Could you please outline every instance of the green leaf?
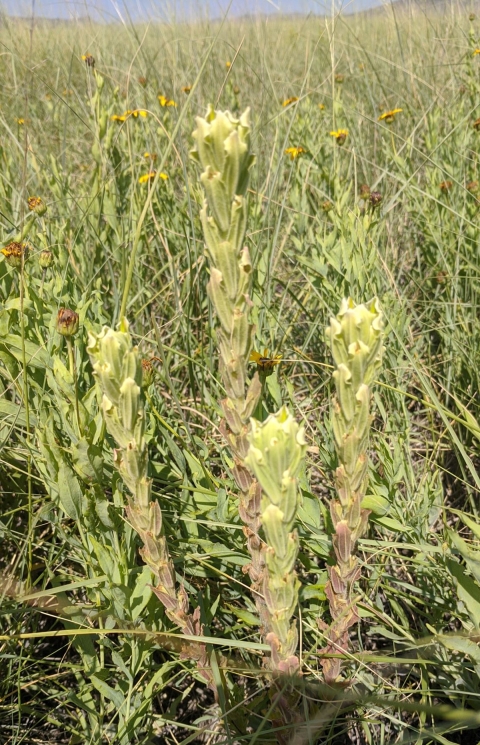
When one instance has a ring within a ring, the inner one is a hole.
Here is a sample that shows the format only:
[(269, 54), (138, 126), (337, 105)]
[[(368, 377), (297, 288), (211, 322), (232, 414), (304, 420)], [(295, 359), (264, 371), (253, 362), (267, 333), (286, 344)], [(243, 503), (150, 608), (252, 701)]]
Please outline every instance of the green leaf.
[(63, 461), (59, 464), (58, 477), (58, 489), (61, 506), (69, 517), (77, 520), (82, 513), (82, 491), (77, 478), (71, 468)]
[(451, 560), (447, 560), (446, 564), (456, 584), (458, 597), (464, 604), (472, 621), (478, 629), (480, 627), (480, 588), (474, 580), (466, 574), (462, 566), (455, 561)]
[(92, 675), (90, 679), (94, 687), (108, 700), (112, 702), (117, 710), (118, 711), (122, 709), (125, 703), (124, 697), (121, 691), (115, 690), (110, 686), (106, 682), (96, 675)]

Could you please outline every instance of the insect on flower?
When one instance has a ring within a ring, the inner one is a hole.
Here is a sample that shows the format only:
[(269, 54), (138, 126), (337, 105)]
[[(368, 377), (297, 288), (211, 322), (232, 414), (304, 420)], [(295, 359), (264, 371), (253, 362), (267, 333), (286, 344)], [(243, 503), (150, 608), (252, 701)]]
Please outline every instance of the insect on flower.
[(283, 355), (275, 355), (271, 357), (269, 355), (268, 349), (264, 347), (263, 355), (256, 351), (252, 351), (248, 361), (257, 363), (257, 370), (267, 376), (273, 373), (275, 366), (280, 364)]

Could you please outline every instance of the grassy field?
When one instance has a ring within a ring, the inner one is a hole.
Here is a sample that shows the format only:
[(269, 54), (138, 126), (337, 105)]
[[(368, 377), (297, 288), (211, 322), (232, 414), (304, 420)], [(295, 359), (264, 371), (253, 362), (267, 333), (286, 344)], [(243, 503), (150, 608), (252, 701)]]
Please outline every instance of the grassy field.
[[(427, 743), (476, 745), (480, 740), (480, 305), (480, 166), (480, 21), (473, 6), (420, 7), (400, 4), (357, 16), (244, 20), (186, 25), (55, 23), (0, 20), (0, 585), (0, 743), (281, 745)], [(355, 352), (377, 348), (357, 376), (368, 395), (360, 422), (361, 392), (354, 394), (354, 419), (346, 415), (352, 382), (338, 388), (345, 366), (332, 356), (334, 331), (351, 312), (376, 321), (361, 342), (350, 328)], [(200, 132), (218, 123), (235, 136), (254, 156), (216, 186)], [(369, 470), (346, 508), (340, 472), (352, 459)], [(339, 442), (338, 426), (367, 433), (352, 457)], [(268, 486), (276, 447), (282, 448), (279, 469), (291, 476), (286, 509), (284, 481)], [(228, 238), (234, 207), (246, 217), (246, 232)], [(275, 659), (276, 622), (292, 632)], [(234, 116), (200, 122), (209, 104)], [(227, 330), (240, 316), (251, 325), (236, 337)], [(228, 275), (236, 288), (227, 301), (218, 289)], [(293, 560), (277, 568), (283, 540)], [(204, 229), (220, 234), (205, 250)], [(250, 129), (236, 120), (250, 106)], [(256, 478), (265, 491), (252, 508)], [(237, 241), (235, 261), (220, 252)], [(252, 387), (234, 393), (245, 373)]]

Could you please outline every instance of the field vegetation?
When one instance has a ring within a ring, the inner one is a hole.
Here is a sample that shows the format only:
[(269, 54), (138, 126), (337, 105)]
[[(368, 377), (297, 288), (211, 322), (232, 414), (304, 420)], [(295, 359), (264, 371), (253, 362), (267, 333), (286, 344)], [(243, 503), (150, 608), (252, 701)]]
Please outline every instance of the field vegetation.
[(6, 743), (281, 745), (480, 742), (480, 226), (480, 20), (473, 6), (419, 6), (401, 2), (364, 14), (160, 24), (22, 21), (2, 16), (0, 30), (0, 670), (0, 741)]

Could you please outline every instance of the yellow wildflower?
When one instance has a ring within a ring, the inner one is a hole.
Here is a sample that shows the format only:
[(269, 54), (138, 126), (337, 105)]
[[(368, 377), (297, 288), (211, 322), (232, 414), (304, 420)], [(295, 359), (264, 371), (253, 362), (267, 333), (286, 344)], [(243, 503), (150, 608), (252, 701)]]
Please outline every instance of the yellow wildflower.
[(90, 54), (86, 54), (88, 55), (82, 55), (81, 59), (85, 62), (86, 65), (90, 67), (94, 67), (95, 65), (95, 61), (92, 55)]
[[(156, 174), (156, 171), (150, 171), (150, 172), (141, 176), (140, 177), (138, 181), (142, 184), (151, 181), (155, 178)], [(164, 180), (168, 180), (168, 176), (165, 172), (160, 172), (159, 177)]]
[(290, 147), (285, 150), (285, 154), (289, 155), (290, 159), (292, 160), (296, 159), (299, 155), (306, 153), (306, 151), (303, 147), (299, 146), (295, 146), (297, 147)]
[(473, 55), (471, 56), (475, 56), (479, 54), (480, 54), (480, 48), (476, 48), (473, 52)]
[(25, 124), (25, 119), (23, 118), (17, 118), (17, 124), (20, 126)]
[(157, 159), (157, 155), (156, 153), (144, 152), (143, 157), (147, 159), (154, 161)]
[(110, 117), (111, 121), (124, 122), (126, 121), (127, 116), (125, 115), (117, 115), (115, 114)]
[(232, 64), (230, 61), (226, 61), (225, 65), (227, 70), (229, 70), (231, 68), (231, 64)]
[(28, 199), (28, 207), (30, 211), (32, 211), (41, 216), (45, 214), (47, 210), (47, 208), (42, 198), (37, 196), (30, 196)]
[(319, 109), (321, 110), (325, 110), (325, 105), (323, 103), (319, 103), (318, 106)]
[(298, 101), (299, 100), (298, 97), (294, 96), (292, 96), (283, 101), (282, 106), (285, 107), (286, 107)]
[(162, 107), (177, 107), (177, 103), (172, 99), (167, 98), (167, 97), (162, 94), (159, 94), (158, 97), (159, 102)]
[(147, 117), (148, 113), (146, 110), (142, 109), (135, 109), (137, 110), (133, 110), (130, 112), (133, 117), (138, 118), (139, 116), (145, 118)]
[(265, 375), (270, 375), (273, 371), (275, 366), (280, 364), (283, 355), (275, 355), (270, 358), (268, 350), (266, 347), (262, 354), (256, 351), (252, 351), (248, 361), (257, 363), (257, 370)]
[(192, 86), (188, 85), (181, 88), (182, 92), (186, 94), (187, 95), (191, 92)]
[(4, 256), (7, 263), (14, 268), (20, 268), (22, 264), (22, 256), (24, 261), (26, 261), (28, 257), (28, 251), (29, 247), (27, 243), (11, 242), (0, 251)]
[(342, 145), (345, 141), (345, 140), (348, 135), (348, 130), (346, 129), (338, 129), (338, 130), (330, 132), (330, 135), (336, 138), (336, 141), (338, 145)]
[(395, 108), (395, 109), (385, 112), (378, 117), (379, 122), (380, 121), (385, 121), (385, 123), (389, 124), (393, 122), (397, 114), (403, 111), (403, 109), (399, 108)]

